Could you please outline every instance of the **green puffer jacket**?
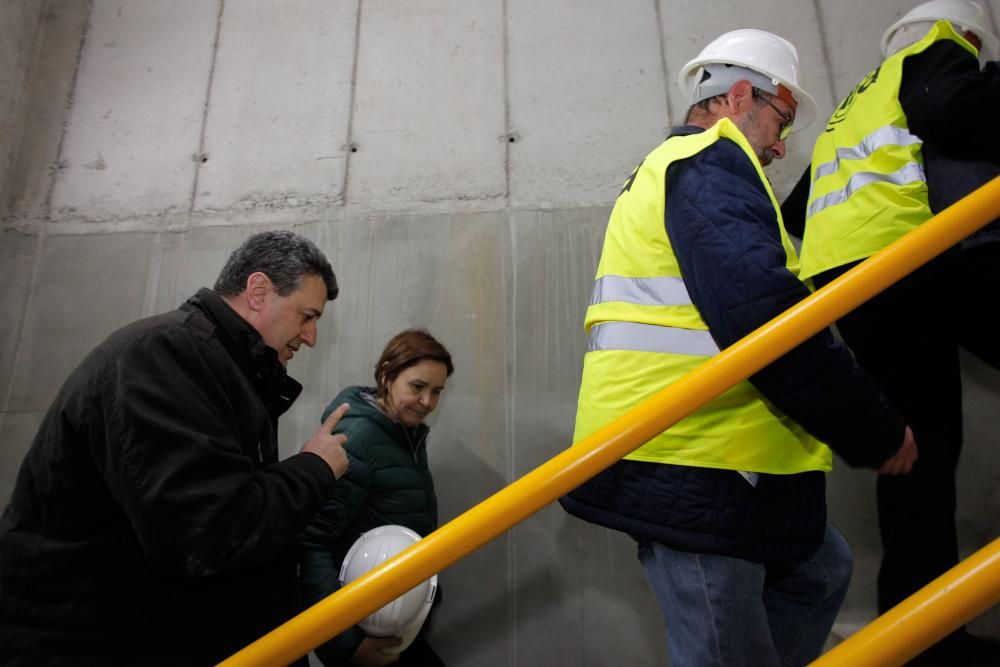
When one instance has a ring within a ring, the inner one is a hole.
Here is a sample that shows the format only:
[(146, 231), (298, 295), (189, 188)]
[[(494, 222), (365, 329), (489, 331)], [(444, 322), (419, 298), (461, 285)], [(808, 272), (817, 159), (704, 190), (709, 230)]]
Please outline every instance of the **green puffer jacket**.
[[(343, 558), (360, 535), (373, 528), (391, 524), (403, 525), (424, 537), (437, 528), (437, 501), (426, 452), (427, 426), (422, 424), (411, 430), (391, 420), (375, 406), (375, 389), (353, 386), (345, 389), (332, 401), (323, 413), (322, 420), (344, 402), (351, 406), (334, 431), (348, 436), (345, 446), (350, 463), (348, 471), (338, 480), (331, 498), (305, 529), (300, 540), (300, 580), (303, 602), (312, 605), (339, 589), (339, 574)], [(346, 665), (366, 634), (356, 626), (316, 649), (316, 653), (328, 667)]]

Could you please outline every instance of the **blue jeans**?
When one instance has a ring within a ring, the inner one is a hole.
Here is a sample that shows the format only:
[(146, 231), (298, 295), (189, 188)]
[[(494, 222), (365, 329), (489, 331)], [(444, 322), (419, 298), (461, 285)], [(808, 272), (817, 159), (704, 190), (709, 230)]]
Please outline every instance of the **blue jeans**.
[(665, 618), (668, 652), (671, 667), (730, 667), (742, 665), (757, 667), (788, 667), (808, 664), (820, 654), (847, 591), (853, 563), (850, 547), (838, 530), (828, 523), (823, 543), (814, 554), (791, 571), (778, 577), (769, 577), (761, 564), (728, 556), (677, 551), (655, 542), (640, 542), (638, 553), (650, 585)]

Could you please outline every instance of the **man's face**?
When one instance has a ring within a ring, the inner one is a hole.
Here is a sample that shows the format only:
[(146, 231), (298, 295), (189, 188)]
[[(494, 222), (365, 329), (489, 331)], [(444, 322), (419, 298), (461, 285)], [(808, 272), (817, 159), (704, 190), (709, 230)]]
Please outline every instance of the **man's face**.
[(281, 363), (286, 366), (302, 344), (313, 347), (317, 338), (317, 322), (322, 313), (326, 303), (327, 291), (325, 283), (320, 276), (307, 274), (302, 279), (298, 288), (286, 296), (280, 296), (268, 279), (263, 298), (263, 302), (255, 317), (254, 326), (261, 335), (267, 345), (276, 350)]
[(781, 132), (788, 120), (794, 118), (794, 110), (783, 100), (777, 97), (762, 97), (756, 100), (751, 110), (746, 113), (737, 121), (737, 125), (750, 143), (762, 166), (766, 167), (775, 159), (783, 158), (786, 151), (785, 143), (781, 136)]

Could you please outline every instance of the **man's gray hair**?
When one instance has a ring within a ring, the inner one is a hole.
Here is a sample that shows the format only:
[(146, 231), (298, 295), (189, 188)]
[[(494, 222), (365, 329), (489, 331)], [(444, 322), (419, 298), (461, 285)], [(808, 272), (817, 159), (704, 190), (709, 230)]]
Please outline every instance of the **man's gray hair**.
[(274, 284), (278, 295), (287, 296), (298, 288), (304, 275), (315, 275), (322, 278), (326, 286), (328, 300), (336, 299), (339, 290), (333, 270), (325, 256), (313, 242), (290, 231), (270, 231), (256, 234), (250, 237), (230, 255), (217, 280), (214, 289), (221, 297), (233, 297), (245, 291), (248, 276), (256, 272), (263, 272)]

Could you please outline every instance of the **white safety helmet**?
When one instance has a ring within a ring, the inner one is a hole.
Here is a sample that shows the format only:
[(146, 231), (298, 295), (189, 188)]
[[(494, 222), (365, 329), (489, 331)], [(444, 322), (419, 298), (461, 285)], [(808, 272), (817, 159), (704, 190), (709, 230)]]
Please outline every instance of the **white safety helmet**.
[(882, 38), (881, 47), (883, 57), (887, 57), (920, 40), (931, 29), (935, 22), (945, 20), (951, 22), (959, 33), (970, 32), (977, 36), (983, 44), (979, 54), (984, 61), (995, 60), (998, 56), (998, 37), (988, 29), (989, 20), (981, 6), (968, 0), (931, 0), (920, 5), (911, 10), (887, 29)]
[[(386, 653), (400, 653), (413, 642), (429, 613), (437, 590), (437, 574), (428, 579), (359, 622), (360, 627), (369, 635), (379, 637), (401, 637), (401, 645), (382, 649)], [(400, 525), (386, 525), (369, 530), (358, 538), (344, 558), (339, 577), (342, 585), (347, 585), (419, 541), (421, 537), (415, 532)]]
[(679, 86), (692, 104), (728, 91), (732, 84), (746, 78), (755, 87), (779, 95), (779, 84), (790, 92), (796, 105), (794, 132), (807, 127), (815, 118), (817, 109), (815, 101), (800, 85), (800, 67), (797, 51), (792, 43), (774, 34), (759, 29), (740, 29), (721, 35), (706, 46), (697, 57), (689, 62), (681, 69), (678, 79)]

